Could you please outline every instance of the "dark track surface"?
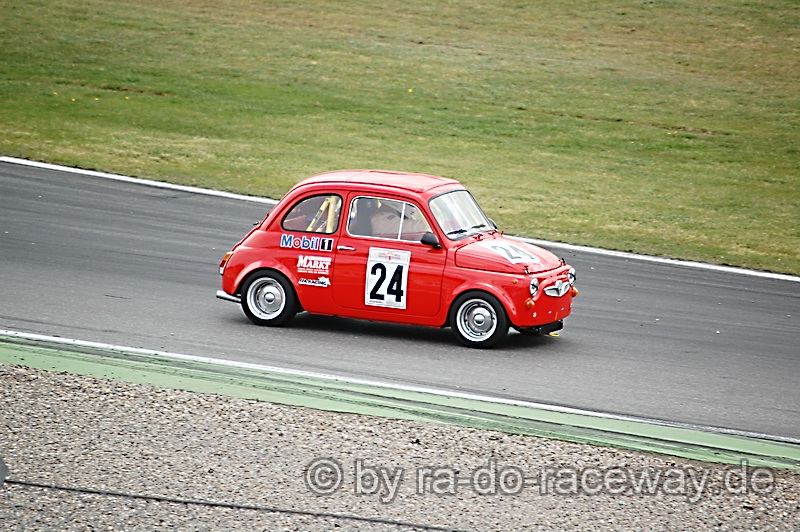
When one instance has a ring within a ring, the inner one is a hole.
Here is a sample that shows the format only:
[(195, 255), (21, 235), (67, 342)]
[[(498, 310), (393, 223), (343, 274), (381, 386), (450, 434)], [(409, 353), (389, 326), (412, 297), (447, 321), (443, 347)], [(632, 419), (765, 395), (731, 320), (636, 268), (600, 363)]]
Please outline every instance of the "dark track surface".
[(264, 205), (0, 162), (0, 329), (12, 330), (313, 371), (389, 382), (419, 385), (638, 416), (800, 438), (800, 283), (574, 251), (561, 253), (577, 268), (581, 293), (560, 337), (529, 338), (515, 333), (499, 349), (480, 351), (459, 347), (449, 331), (301, 315), (288, 328), (272, 329), (253, 326), (235, 304), (214, 299), (220, 281), (216, 271), (220, 258), (268, 209)]

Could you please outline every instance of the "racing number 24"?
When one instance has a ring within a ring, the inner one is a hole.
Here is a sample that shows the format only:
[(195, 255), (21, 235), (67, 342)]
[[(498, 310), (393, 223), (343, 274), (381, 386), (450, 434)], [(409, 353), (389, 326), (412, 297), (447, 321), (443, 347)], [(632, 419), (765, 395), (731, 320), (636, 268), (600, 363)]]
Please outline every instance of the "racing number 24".
[(398, 309), (405, 309), (408, 274), (411, 253), (408, 251), (379, 248), (370, 248), (369, 257), (367, 265), (366, 276), (365, 305), (387, 307)]
[[(382, 263), (374, 263), (371, 269), (371, 276), (378, 276), (370, 292), (370, 299), (384, 301), (385, 297), (382, 288), (387, 276), (387, 272), (386, 265)], [(404, 266), (401, 264), (396, 266), (388, 285), (385, 290), (385, 294), (394, 296), (397, 304), (401, 303), (405, 292), (403, 288), (403, 276)]]

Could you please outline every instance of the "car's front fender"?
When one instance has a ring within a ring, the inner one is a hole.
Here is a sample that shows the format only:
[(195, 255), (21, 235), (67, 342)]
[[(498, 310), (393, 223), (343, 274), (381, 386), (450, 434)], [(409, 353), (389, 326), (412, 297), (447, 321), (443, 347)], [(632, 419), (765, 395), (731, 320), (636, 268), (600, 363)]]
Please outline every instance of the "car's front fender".
[[(523, 276), (494, 273), (488, 273), (481, 279), (465, 279), (449, 288), (449, 307), (452, 307), (452, 303), (462, 294), (469, 291), (480, 291), (485, 292), (497, 298), (504, 308), (509, 319), (513, 324), (517, 324), (520, 305), (524, 305), (528, 282)], [(450, 313), (450, 308), (448, 308), (447, 317)]]

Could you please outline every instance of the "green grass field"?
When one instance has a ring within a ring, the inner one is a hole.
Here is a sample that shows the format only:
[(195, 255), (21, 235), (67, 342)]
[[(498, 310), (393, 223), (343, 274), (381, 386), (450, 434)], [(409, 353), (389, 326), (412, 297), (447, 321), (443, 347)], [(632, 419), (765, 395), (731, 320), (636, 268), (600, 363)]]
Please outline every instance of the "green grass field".
[(188, 0), (127, 2), (120, 0), (0, 0), (0, 154), (277, 198), (299, 179), (325, 170), (368, 167), (439, 174), (461, 179), (506, 232), (574, 243), (800, 274), (800, 4), (796, 0), (512, 1), (407, 1), (400, 3), (353, 1)]

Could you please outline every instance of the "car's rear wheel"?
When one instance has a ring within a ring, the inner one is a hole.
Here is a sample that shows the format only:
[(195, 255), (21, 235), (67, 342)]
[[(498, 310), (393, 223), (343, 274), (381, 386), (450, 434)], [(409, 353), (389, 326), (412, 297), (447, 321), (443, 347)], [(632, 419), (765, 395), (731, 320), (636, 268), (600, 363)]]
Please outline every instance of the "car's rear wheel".
[(270, 271), (258, 271), (249, 276), (243, 284), (241, 302), (244, 313), (251, 321), (258, 325), (279, 326), (288, 322), (297, 312), (297, 299), (293, 288), (287, 279), (279, 273)]
[(507, 335), (509, 326), (506, 313), (501, 303), (492, 295), (484, 292), (473, 291), (460, 295), (453, 305), (450, 315), (450, 324), (453, 331), (460, 342), (468, 347), (483, 348), (491, 347)]

